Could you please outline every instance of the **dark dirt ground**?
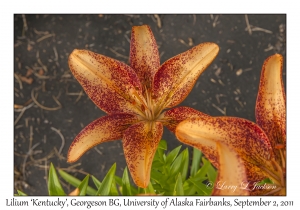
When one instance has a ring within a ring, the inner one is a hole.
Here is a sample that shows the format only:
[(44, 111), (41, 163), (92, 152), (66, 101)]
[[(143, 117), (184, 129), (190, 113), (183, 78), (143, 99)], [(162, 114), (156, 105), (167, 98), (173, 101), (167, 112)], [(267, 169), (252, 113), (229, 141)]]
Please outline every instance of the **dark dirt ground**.
[[(115, 141), (101, 144), (87, 152), (80, 160), (73, 164), (67, 164), (66, 157), (69, 146), (76, 135), (89, 123), (105, 114), (95, 106), (72, 75), (68, 67), (67, 58), (74, 48), (87, 49), (119, 60), (128, 63), (130, 33), (132, 25), (150, 24), (158, 45), (162, 62), (200, 43), (208, 41), (217, 43), (220, 47), (219, 55), (207, 70), (201, 75), (191, 93), (181, 105), (189, 106), (214, 116), (223, 115), (242, 117), (250, 120), (255, 121), (254, 110), (262, 63), (269, 56), (275, 53), (281, 53), (285, 58), (286, 54), (286, 15), (191, 15), (113, 15), (109, 14), (99, 15), (28, 15), (15, 14), (14, 19), (14, 159), (14, 191), (19, 188), (30, 195), (47, 195), (47, 188), (46, 179), (50, 162), (54, 163), (57, 168), (63, 168), (80, 179), (89, 173), (102, 180), (104, 175), (115, 161), (117, 165), (117, 174), (121, 175), (126, 164), (123, 154), (121, 141)], [(165, 130), (163, 138), (167, 140), (169, 149), (174, 148), (180, 144), (173, 134)], [(74, 188), (64, 185), (66, 192), (70, 192)], [(285, 69), (283, 76), (285, 82)]]

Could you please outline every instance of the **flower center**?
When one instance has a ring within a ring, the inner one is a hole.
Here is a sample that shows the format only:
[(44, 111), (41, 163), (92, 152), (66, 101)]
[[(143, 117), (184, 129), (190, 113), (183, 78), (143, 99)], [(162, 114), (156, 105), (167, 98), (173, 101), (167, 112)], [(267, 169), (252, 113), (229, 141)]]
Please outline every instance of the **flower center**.
[(274, 184), (278, 187), (272, 191), (267, 193), (266, 195), (285, 195), (286, 187), (286, 164), (285, 153), (286, 149), (285, 149), (284, 145), (279, 145), (279, 144), (275, 146), (275, 151), (280, 153), (280, 159), (279, 161), (274, 159), (271, 160), (275, 170), (274, 173), (269, 170), (265, 168), (264, 168), (266, 172), (270, 175), (270, 177), (274, 182)]
[(133, 103), (136, 109), (137, 113), (141, 118), (141, 120), (153, 122), (158, 120), (161, 116), (161, 112), (163, 111), (164, 107), (164, 106), (159, 105), (155, 104), (153, 99), (152, 96), (150, 87), (149, 89), (145, 89), (142, 97), (139, 94), (133, 93), (134, 97), (134, 99)]

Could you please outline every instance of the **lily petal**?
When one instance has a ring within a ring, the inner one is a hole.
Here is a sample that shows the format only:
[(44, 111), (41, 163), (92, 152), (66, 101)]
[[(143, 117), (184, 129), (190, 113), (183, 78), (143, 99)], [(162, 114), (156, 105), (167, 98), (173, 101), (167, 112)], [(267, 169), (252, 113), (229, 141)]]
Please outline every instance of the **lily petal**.
[(163, 125), (165, 125), (170, 131), (175, 132), (176, 126), (182, 121), (189, 118), (194, 118), (207, 116), (209, 116), (192, 108), (188, 107), (177, 107), (167, 111), (162, 114), (162, 119)]
[[(285, 93), (282, 78), (283, 58), (280, 54), (276, 54), (266, 59), (263, 65), (262, 70), (258, 95), (256, 103), (256, 121), (259, 126), (265, 131), (269, 138), (274, 149), (279, 145), (286, 146), (286, 104)], [(277, 152), (277, 159), (278, 161), (280, 156)]]
[[(246, 170), (244, 166), (244, 163), (240, 156), (231, 148), (225, 144), (220, 142), (216, 142), (217, 149), (218, 155), (218, 161), (220, 164), (216, 184), (214, 188), (213, 195), (249, 195), (249, 191), (241, 187), (242, 183), (247, 183), (247, 177)], [(236, 188), (222, 188), (223, 185), (231, 186)]]
[(118, 114), (114, 114), (105, 116), (98, 119), (94, 121), (84, 128), (76, 137), (72, 143), (69, 149), (68, 154), (68, 162), (75, 162), (87, 151), (98, 144), (109, 141), (114, 140), (121, 139), (123, 131), (128, 128), (130, 124), (134, 123), (138, 120), (136, 116), (129, 114), (122, 113)]
[[(270, 191), (270, 189), (265, 189), (256, 187), (257, 183), (267, 178), (270, 178), (270, 175), (266, 174), (266, 173), (263, 168), (246, 161), (244, 161), (244, 165), (246, 169), (247, 177), (248, 182), (243, 184), (245, 185), (241, 187), (243, 187), (249, 189), (250, 193), (250, 195), (267, 195)], [(277, 182), (276, 184), (278, 184)]]
[(162, 123), (158, 122), (140, 122), (131, 126), (124, 132), (123, 141), (123, 146), (125, 158), (130, 172), (133, 179), (136, 185), (143, 188), (147, 188), (150, 178), (150, 174), (152, 162), (157, 148), (163, 132), (163, 127)]
[[(231, 146), (244, 161), (259, 166), (264, 165), (268, 171), (273, 169), (271, 160), (274, 155), (270, 144), (268, 138), (262, 129), (253, 122), (241, 118), (227, 117), (202, 117), (204, 118), (192, 119), (188, 119), (180, 122), (176, 129), (175, 134), (180, 141), (197, 148), (202, 151), (209, 160), (213, 163), (215, 167), (219, 168), (220, 164), (217, 158), (218, 157), (216, 145), (216, 142), (220, 142)], [(252, 170), (247, 173), (253, 173), (258, 177), (267, 177), (267, 171), (262, 171)], [(261, 174), (255, 174), (257, 173), (263, 173)]]
[(154, 74), (158, 69), (160, 65), (160, 59), (158, 50), (156, 42), (151, 30), (147, 24), (142, 26), (136, 26), (132, 27), (131, 39), (130, 46), (130, 65), (136, 72), (141, 82), (145, 87), (149, 88), (152, 83)]
[(80, 192), (79, 188), (75, 188), (70, 194), (69, 192), (69, 196), (78, 196)]
[(74, 50), (69, 57), (69, 67), (75, 77), (83, 87), (85, 91), (91, 99), (99, 108), (108, 113), (118, 113), (122, 112), (133, 113), (135, 108), (136, 103), (141, 103), (138, 99), (142, 94), (141, 92), (142, 88), (138, 77), (132, 68), (123, 63), (105, 56), (85, 50)]
[(159, 68), (154, 77), (153, 90), (153, 97), (156, 101), (156, 103), (165, 107), (169, 108), (177, 105), (184, 100), (189, 93), (192, 89), (197, 79), (200, 75), (208, 66), (214, 59), (218, 53), (219, 49), (218, 44), (206, 42), (198, 45), (189, 50), (174, 57), (168, 60)]

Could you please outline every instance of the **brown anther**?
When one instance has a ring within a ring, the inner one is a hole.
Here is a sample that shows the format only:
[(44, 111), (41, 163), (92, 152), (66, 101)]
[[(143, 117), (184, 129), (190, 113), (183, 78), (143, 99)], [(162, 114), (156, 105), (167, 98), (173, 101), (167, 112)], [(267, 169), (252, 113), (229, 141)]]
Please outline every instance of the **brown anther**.
[(275, 149), (283, 149), (284, 147), (284, 145), (282, 144), (276, 144), (275, 147)]

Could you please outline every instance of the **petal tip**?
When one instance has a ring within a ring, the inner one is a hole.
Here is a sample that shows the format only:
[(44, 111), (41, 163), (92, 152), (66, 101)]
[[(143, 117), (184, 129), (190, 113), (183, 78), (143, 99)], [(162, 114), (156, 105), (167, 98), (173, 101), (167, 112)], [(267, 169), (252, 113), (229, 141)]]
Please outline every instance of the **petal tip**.
[(67, 162), (69, 163), (73, 163), (77, 161), (81, 156), (77, 157), (73, 157), (71, 153), (70, 155), (71, 151), (70, 152), (71, 148), (71, 146), (67, 156)]

